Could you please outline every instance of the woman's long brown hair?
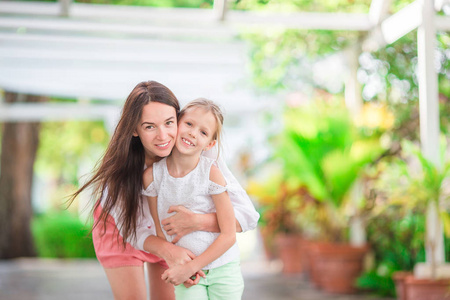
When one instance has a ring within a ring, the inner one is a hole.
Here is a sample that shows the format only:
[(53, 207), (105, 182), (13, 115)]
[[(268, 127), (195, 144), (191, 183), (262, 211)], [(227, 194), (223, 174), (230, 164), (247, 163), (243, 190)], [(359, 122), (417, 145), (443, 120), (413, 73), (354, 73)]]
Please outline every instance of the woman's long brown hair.
[[(179, 102), (170, 89), (155, 81), (140, 82), (132, 91), (125, 102), (120, 119), (104, 155), (97, 165), (93, 177), (73, 194), (69, 197), (69, 206), (79, 194), (92, 185), (94, 189), (93, 197), (97, 200), (93, 208), (93, 212), (101, 205), (101, 215), (94, 224), (93, 228), (101, 222), (105, 225), (113, 207), (118, 214), (117, 227), (122, 236), (123, 247), (129, 238), (136, 238), (136, 223), (138, 215), (142, 213), (142, 204), (141, 197), (143, 169), (145, 162), (145, 152), (139, 137), (134, 137), (133, 133), (136, 129), (141, 118), (143, 106), (151, 102), (159, 102), (174, 107), (178, 115), (180, 109)], [(104, 232), (107, 226), (103, 226)]]

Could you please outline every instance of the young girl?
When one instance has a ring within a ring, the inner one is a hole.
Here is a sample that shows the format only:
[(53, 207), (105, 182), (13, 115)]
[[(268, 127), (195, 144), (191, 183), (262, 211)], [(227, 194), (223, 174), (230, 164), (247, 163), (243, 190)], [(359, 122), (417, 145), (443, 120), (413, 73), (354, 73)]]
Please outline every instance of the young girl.
[[(227, 192), (226, 182), (221, 172), (213, 159), (201, 155), (203, 151), (207, 151), (219, 142), (223, 121), (223, 117), (219, 107), (211, 101), (204, 99), (199, 99), (191, 102), (180, 112), (177, 137), (171, 155), (154, 164), (144, 172), (143, 181), (146, 188), (143, 192), (148, 198), (151, 214), (155, 221), (157, 235), (171, 242), (172, 237), (162, 230), (159, 219), (169, 217), (168, 208), (173, 205), (182, 205), (197, 213), (205, 214), (216, 212), (221, 233), (214, 233), (202, 231), (193, 232), (181, 238), (176, 245), (189, 249), (196, 255), (195, 259), (183, 265), (178, 265), (171, 267), (163, 273), (162, 279), (175, 285), (176, 299), (241, 299), (244, 285), (239, 265), (239, 251), (236, 242), (235, 218), (232, 205)], [(198, 273), (202, 269), (206, 275), (198, 284), (191, 287), (180, 285), (192, 276), (198, 278)]]

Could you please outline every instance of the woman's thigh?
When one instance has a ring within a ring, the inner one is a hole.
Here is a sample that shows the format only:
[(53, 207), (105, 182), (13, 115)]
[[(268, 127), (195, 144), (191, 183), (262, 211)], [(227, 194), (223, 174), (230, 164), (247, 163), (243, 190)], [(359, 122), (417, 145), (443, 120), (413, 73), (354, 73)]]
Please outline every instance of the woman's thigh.
[(143, 266), (124, 266), (126, 267), (110, 268), (106, 268), (104, 269), (112, 289), (115, 300), (120, 300), (124, 299), (129, 300), (146, 300), (147, 298), (144, 270)]
[(148, 267), (148, 273), (150, 292), (150, 300), (175, 300), (174, 286), (165, 282), (161, 278), (161, 276), (165, 270), (159, 263), (146, 263)]

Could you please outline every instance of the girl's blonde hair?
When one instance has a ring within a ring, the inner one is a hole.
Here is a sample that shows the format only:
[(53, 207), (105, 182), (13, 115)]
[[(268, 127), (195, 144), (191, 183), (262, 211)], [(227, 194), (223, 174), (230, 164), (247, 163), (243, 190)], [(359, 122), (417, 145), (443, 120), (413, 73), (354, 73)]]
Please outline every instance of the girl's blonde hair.
[(222, 111), (219, 106), (212, 101), (204, 98), (198, 98), (191, 101), (183, 107), (179, 114), (178, 120), (180, 120), (189, 109), (196, 108), (202, 108), (206, 111), (212, 113), (215, 119), (217, 124), (215, 133), (213, 135), (213, 140), (217, 141), (218, 148), (220, 151), (221, 142), (221, 138), (223, 126), (223, 119), (224, 119)]

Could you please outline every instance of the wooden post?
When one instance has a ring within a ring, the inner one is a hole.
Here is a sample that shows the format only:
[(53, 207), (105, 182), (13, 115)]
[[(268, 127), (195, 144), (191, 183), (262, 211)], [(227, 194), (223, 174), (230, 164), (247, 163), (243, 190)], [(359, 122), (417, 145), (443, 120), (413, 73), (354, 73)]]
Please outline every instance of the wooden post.
[[(35, 255), (35, 251), (31, 232), (30, 223), (32, 215), (31, 196), (31, 191), (33, 175), (33, 166), (39, 141), (39, 135), (40, 123), (36, 122), (16, 123), (7, 122), (3, 126), (2, 149), (1, 153), (0, 190), (0, 259), (5, 259)], [(5, 92), (5, 99), (6, 103), (19, 102), (39, 102), (44, 101), (44, 97), (17, 94), (13, 93)]]

